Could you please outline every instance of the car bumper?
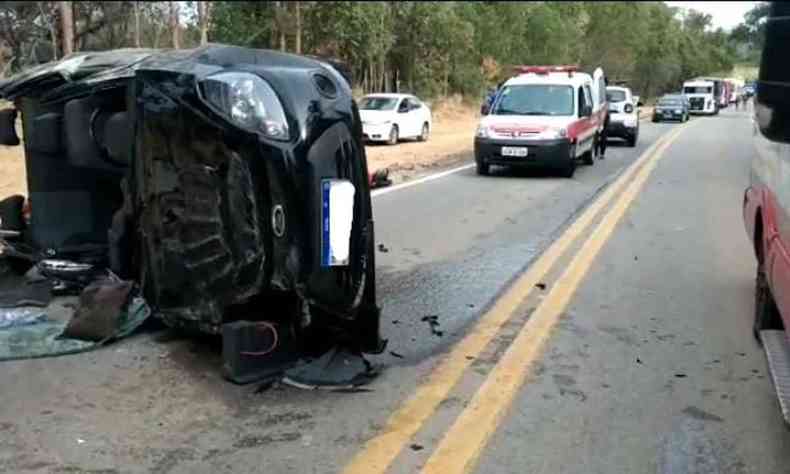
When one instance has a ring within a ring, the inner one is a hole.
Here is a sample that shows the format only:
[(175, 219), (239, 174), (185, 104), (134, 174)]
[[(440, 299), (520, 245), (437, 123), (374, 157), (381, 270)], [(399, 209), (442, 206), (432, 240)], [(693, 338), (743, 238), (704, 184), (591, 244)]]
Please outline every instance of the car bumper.
[(680, 120), (684, 117), (684, 112), (667, 111), (662, 111), (656, 110), (652, 116), (657, 119), (670, 120)]
[(636, 134), (636, 131), (638, 127), (638, 119), (629, 117), (620, 118), (612, 115), (606, 129), (607, 135), (611, 137), (630, 137)]
[(374, 125), (368, 124), (363, 124), (363, 138), (368, 141), (385, 141), (389, 140), (392, 124), (388, 123), (389, 124), (378, 124)]
[[(481, 163), (488, 164), (521, 167), (565, 167), (571, 162), (569, 139), (535, 140), (510, 140), (479, 138), (475, 138), (474, 147), (476, 160)], [(527, 156), (519, 157), (501, 156), (502, 147), (525, 147), (529, 150)]]

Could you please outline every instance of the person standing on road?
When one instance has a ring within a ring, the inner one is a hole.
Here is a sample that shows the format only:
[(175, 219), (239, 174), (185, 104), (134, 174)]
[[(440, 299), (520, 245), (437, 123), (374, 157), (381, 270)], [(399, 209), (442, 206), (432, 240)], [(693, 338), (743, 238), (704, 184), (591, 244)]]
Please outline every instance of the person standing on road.
[(598, 150), (599, 159), (603, 160), (605, 157), (605, 153), (608, 137), (607, 130), (609, 123), (609, 114), (607, 113), (603, 129), (599, 137), (598, 142), (596, 146)]

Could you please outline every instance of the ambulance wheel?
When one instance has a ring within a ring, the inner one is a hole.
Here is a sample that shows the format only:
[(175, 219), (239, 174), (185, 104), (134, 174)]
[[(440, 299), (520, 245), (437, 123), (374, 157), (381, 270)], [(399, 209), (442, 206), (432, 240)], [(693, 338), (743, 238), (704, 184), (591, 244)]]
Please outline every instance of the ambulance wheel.
[(585, 165), (593, 166), (595, 162), (596, 154), (598, 147), (598, 141), (600, 139), (599, 137), (594, 140), (592, 148), (588, 151), (582, 155), (582, 160)]
[(562, 177), (568, 178), (572, 178), (575, 172), (576, 166), (576, 152), (575, 154), (576, 147), (574, 144), (570, 149), (568, 162), (564, 168), (563, 168), (561, 173)]

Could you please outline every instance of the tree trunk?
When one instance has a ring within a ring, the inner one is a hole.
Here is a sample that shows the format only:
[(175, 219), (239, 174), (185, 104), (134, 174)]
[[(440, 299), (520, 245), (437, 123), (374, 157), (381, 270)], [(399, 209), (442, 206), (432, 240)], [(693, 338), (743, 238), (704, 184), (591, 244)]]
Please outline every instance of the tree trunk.
[(135, 29), (134, 32), (134, 43), (136, 48), (141, 48), (141, 42), (140, 19), (140, 12), (139, 1), (135, 1), (134, 4)]
[(65, 56), (73, 53), (74, 49), (74, 27), (72, 3), (68, 1), (60, 1), (59, 5), (61, 16), (62, 42), (62, 55)]
[(301, 14), (300, 1), (294, 1), (294, 9), (296, 29), (295, 36), (295, 54), (302, 54), (302, 27)]
[[(57, 22), (59, 19), (57, 14), (53, 14), (48, 24), (52, 44), (52, 48), (53, 60), (58, 60), (58, 31)], [(46, 18), (42, 2), (38, 2), (39, 8), (42, 18)]]
[(172, 36), (172, 45), (174, 49), (180, 49), (180, 44), (179, 11), (178, 2), (174, 1), (170, 1), (170, 24)]
[(205, 1), (198, 1), (197, 5), (201, 37), (200, 44), (205, 46), (208, 42), (208, 30), (210, 25), (211, 13), (211, 2)]

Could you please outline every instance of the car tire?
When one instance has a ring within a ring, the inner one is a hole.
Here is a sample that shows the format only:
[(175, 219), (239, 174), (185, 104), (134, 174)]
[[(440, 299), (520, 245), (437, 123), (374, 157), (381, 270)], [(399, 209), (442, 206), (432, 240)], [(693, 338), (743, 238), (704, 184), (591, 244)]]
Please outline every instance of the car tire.
[(390, 145), (395, 145), (398, 143), (399, 137), (399, 130), (397, 125), (393, 125), (390, 132), (389, 138), (387, 143)]
[(422, 142), (426, 142), (427, 141), (429, 137), (430, 129), (428, 124), (427, 122), (423, 124), (422, 131), (419, 137), (418, 136), (418, 141)]
[(575, 149), (575, 145), (570, 148), (568, 164), (562, 169), (561, 176), (565, 178), (573, 178), (576, 168)]
[(596, 156), (594, 155), (597, 150), (597, 141), (601, 138), (597, 138), (593, 143), (593, 147), (582, 155), (582, 160), (583, 164), (590, 166), (594, 165)]
[(633, 135), (629, 136), (627, 143), (630, 148), (636, 147), (639, 132), (637, 128)]
[(654, 123), (658, 123), (660, 121), (656, 118), (658, 117), (653, 116), (652, 118), (652, 122)]
[(783, 329), (782, 320), (771, 291), (767, 281), (763, 263), (761, 258), (759, 258), (755, 286), (755, 312), (753, 326), (753, 335), (760, 344), (760, 331), (772, 329)]
[(490, 173), (490, 165), (481, 161), (476, 161), (476, 171), (478, 175), (484, 176), (488, 176)]

